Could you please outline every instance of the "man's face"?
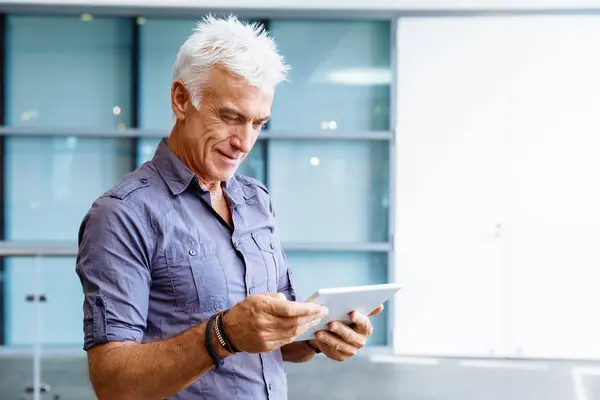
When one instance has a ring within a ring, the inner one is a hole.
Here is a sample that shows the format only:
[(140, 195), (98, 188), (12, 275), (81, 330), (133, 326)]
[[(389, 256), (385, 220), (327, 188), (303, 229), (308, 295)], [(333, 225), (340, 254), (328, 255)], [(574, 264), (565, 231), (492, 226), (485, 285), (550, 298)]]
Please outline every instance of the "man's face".
[(226, 181), (231, 178), (254, 145), (263, 126), (269, 118), (273, 99), (273, 94), (252, 86), (243, 78), (220, 68), (213, 68), (201, 97), (199, 111), (192, 106), (190, 97), (181, 82), (174, 82), (172, 89), (172, 97), (173, 107), (180, 127), (176, 132), (179, 151), (185, 154), (185, 161), (203, 182)]

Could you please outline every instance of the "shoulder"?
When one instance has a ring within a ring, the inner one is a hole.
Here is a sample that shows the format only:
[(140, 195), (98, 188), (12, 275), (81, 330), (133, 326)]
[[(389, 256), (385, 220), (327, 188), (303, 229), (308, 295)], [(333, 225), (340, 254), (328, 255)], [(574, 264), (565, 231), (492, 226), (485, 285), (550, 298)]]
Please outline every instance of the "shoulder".
[(97, 227), (109, 228), (111, 226), (127, 224), (130, 225), (143, 225), (143, 230), (148, 231), (148, 224), (144, 217), (143, 212), (145, 208), (142, 205), (145, 200), (150, 201), (153, 196), (149, 194), (155, 189), (161, 191), (160, 182), (151, 169), (146, 166), (137, 169), (127, 174), (117, 183), (96, 199), (91, 205), (82, 222), (81, 229), (92, 226)]
[(154, 171), (150, 165), (145, 164), (145, 165), (125, 175), (121, 180), (121, 181), (112, 187), (99, 198), (108, 197), (123, 200), (130, 198), (134, 194), (141, 194), (147, 190), (143, 190), (150, 187), (149, 191), (158, 187), (160, 183), (155, 170)]
[(268, 195), (269, 193), (267, 186), (262, 182), (257, 179), (245, 175), (237, 174), (236, 173), (236, 178), (240, 184), (240, 185), (252, 188), (253, 189), (259, 189)]
[(272, 202), (269, 191), (266, 185), (262, 182), (257, 179), (243, 175), (236, 175), (236, 178), (243, 189), (242, 189), (248, 199), (252, 199), (257, 194), (258, 202), (268, 209), (270, 213), (274, 215), (273, 207)]
[(112, 196), (104, 195), (94, 201), (85, 215), (81, 223), (79, 232), (80, 238), (84, 233), (96, 235), (98, 238), (101, 234), (121, 230), (123, 226), (139, 225), (140, 218), (138, 214), (128, 201)]

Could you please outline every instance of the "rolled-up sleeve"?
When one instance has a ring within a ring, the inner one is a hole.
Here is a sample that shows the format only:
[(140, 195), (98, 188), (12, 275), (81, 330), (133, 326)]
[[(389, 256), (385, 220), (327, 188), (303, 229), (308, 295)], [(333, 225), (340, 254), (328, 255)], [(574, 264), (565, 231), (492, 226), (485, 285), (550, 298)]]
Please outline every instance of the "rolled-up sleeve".
[(103, 197), (96, 201), (84, 218), (79, 231), (79, 247), (76, 265), (76, 270), (82, 285), (84, 296), (83, 312), (84, 347), (86, 351), (99, 344), (116, 341), (142, 341), (148, 309), (150, 282), (151, 282), (148, 239), (140, 218), (135, 211), (125, 200), (109, 197)]

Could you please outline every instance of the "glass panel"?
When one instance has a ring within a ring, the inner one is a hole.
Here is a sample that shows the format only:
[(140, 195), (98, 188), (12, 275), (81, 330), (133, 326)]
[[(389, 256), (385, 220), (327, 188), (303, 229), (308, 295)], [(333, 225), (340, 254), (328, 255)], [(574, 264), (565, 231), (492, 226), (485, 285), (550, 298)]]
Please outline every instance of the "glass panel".
[[(42, 303), (41, 324), (41, 338), (44, 346), (83, 346), (82, 326), (83, 316), (82, 306), (83, 300), (81, 285), (74, 271), (75, 258), (42, 258), (39, 268), (42, 273), (40, 291), (47, 296), (47, 302)], [(34, 293), (35, 258), (7, 258), (6, 265), (6, 275), (8, 284), (6, 286), (6, 319), (8, 328), (6, 332), (6, 344), (12, 346), (25, 346), (33, 344), (36, 338), (35, 323), (36, 314), (35, 303), (25, 301), (26, 296)]]
[(142, 138), (138, 140), (138, 159), (137, 161), (138, 167), (144, 163), (151, 160), (155, 153), (157, 147), (161, 140), (161, 138)]
[(32, 383), (32, 358), (31, 354), (23, 355), (0, 354), (0, 385), (0, 391), (3, 399), (16, 399), (23, 400), (29, 398), (33, 398), (29, 395), (25, 395), (25, 388)]
[(76, 241), (79, 224), (93, 201), (117, 182), (131, 168), (131, 141), (120, 139), (86, 139), (71, 137), (64, 138), (8, 137), (6, 145), (5, 166), (7, 174), (5, 183), (6, 195), (6, 232), (8, 240), (51, 240)]
[(267, 142), (263, 140), (258, 140), (255, 144), (252, 150), (243, 162), (238, 169), (238, 173), (255, 178), (262, 182), (265, 182), (265, 168), (266, 150)]
[[(239, 166), (238, 173), (255, 178), (263, 182), (265, 177), (264, 171), (265, 149), (266, 144), (263, 140), (259, 140), (244, 162)], [(143, 138), (138, 141), (138, 152), (139, 150), (138, 166), (153, 158), (156, 148), (161, 139), (157, 138)]]
[[(36, 137), (9, 137), (6, 143), (5, 167), (6, 213), (6, 240), (22, 241), (37, 240), (58, 240), (76, 242), (79, 225), (94, 199), (110, 188), (131, 168), (131, 141), (118, 139), (96, 139)], [(60, 258), (43, 260), (43, 285), (49, 300), (44, 306), (43, 344), (73, 344), (82, 342), (81, 320), (81, 287), (74, 272), (74, 259)], [(33, 306), (24, 302), (24, 295), (33, 291), (32, 275), (33, 261), (29, 259), (16, 259), (8, 258), (6, 264), (6, 327), (7, 345), (19, 345), (29, 343), (33, 340), (33, 332), (28, 324), (33, 318)]]
[[(362, 285), (387, 283), (387, 253), (340, 253), (318, 252), (305, 252), (291, 251), (286, 253), (288, 265), (292, 270), (296, 289), (303, 300), (307, 298), (320, 288)], [(387, 311), (373, 318), (374, 333), (369, 340), (369, 345), (385, 345), (387, 341)]]
[(268, 156), (268, 181), (282, 240), (290, 242), (329, 242), (346, 243), (387, 241), (388, 223), (387, 215), (388, 203), (388, 180), (389, 162), (387, 142), (373, 141), (277, 140), (272, 140), (270, 144)]
[(130, 123), (131, 31), (131, 25), (128, 19), (93, 19), (89, 21), (75, 16), (65, 17), (8, 16), (7, 75), (7, 124), (14, 126), (107, 128), (126, 128)]
[(82, 351), (78, 354), (74, 354), (62, 352), (57, 355), (48, 355), (42, 357), (41, 370), (41, 379), (42, 383), (47, 383), (51, 389), (50, 395), (42, 396), (41, 400), (97, 400), (98, 398), (95, 394), (89, 379), (87, 359)]
[(273, 20), (270, 24), (270, 29), (284, 58), (291, 67), (289, 82), (282, 83), (277, 89), (272, 111), (271, 130), (310, 131), (332, 130), (351, 131), (389, 130), (390, 83), (391, 79), (390, 44), (390, 23), (386, 21), (369, 22), (359, 21), (349, 21)]
[(180, 47), (192, 32), (196, 24), (196, 19), (181, 19), (169, 20), (147, 19), (141, 28), (140, 41), (140, 62), (141, 72), (140, 77), (141, 81), (140, 106), (140, 127), (148, 129), (165, 129), (165, 135), (168, 134), (173, 122), (172, 111), (170, 103), (170, 89), (172, 81), (173, 66)]

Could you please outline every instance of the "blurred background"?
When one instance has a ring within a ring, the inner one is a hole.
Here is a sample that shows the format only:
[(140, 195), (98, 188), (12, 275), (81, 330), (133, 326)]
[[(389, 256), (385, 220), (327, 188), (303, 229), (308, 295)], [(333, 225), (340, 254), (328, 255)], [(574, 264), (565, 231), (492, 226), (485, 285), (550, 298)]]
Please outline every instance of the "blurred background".
[(303, 297), (322, 287), (399, 282), (405, 288), (374, 321), (375, 333), (360, 356), (342, 365), (319, 358), (310, 364), (289, 366), (290, 399), (517, 400), (600, 400), (600, 319), (596, 316), (600, 289), (600, 0), (469, 1), (447, 0), (256, 1), (251, 5), (239, 0), (193, 2), (184, 0), (66, 1), (0, 1), (0, 399), (95, 399), (88, 382), (82, 332), (82, 289), (73, 268), (78, 227), (91, 202), (127, 173), (151, 158), (158, 142), (171, 129), (170, 93), (171, 71), (178, 49), (200, 18), (208, 13), (230, 13), (266, 25), (291, 68), (290, 81), (278, 87), (269, 124), (241, 170), (267, 184), (275, 206), (283, 246)]

